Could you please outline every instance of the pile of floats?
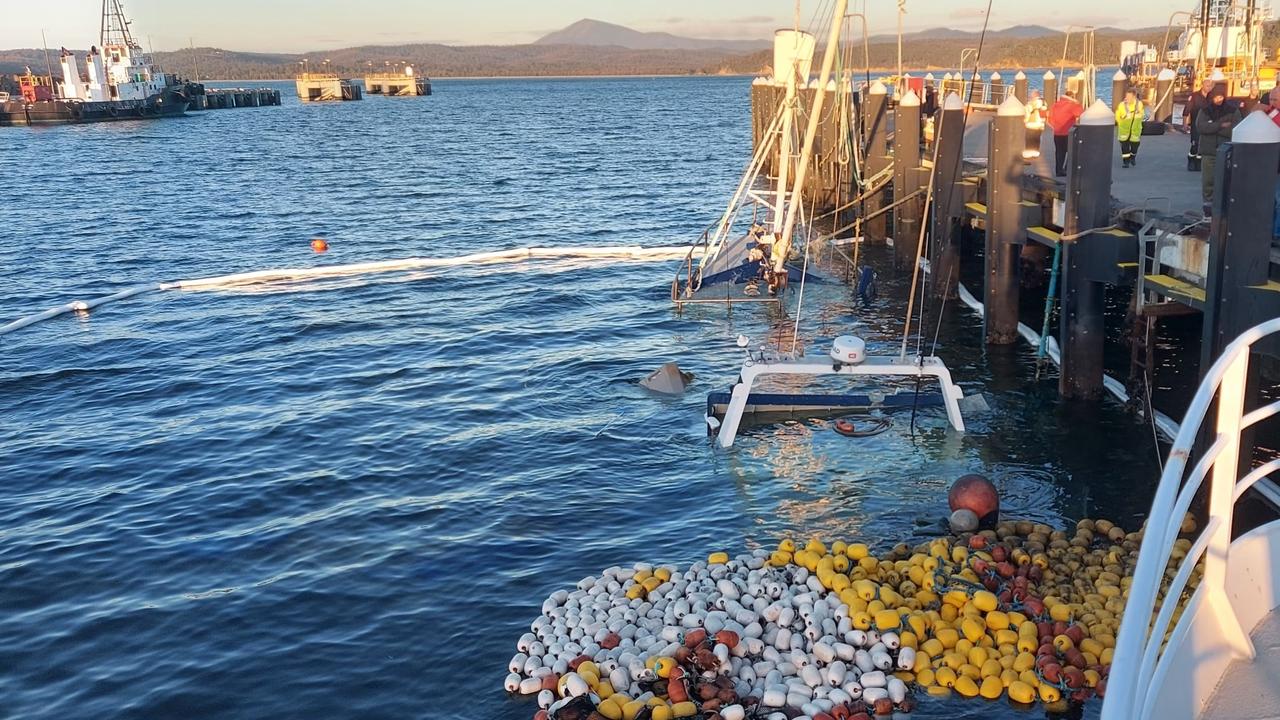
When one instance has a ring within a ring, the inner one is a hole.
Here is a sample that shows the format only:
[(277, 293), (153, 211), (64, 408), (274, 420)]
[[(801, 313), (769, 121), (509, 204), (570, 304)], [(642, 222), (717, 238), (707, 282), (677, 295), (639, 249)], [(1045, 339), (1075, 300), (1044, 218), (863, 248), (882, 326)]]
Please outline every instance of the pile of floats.
[[(1070, 532), (1027, 521), (1006, 521), (984, 530), (947, 535), (910, 547), (901, 544), (878, 558), (863, 543), (781, 540), (774, 550), (760, 549), (733, 557), (721, 551), (682, 570), (672, 565), (613, 567), (552, 595), (518, 645), (504, 685), (510, 693), (537, 696), (536, 720), (663, 720), (694, 717), (709, 720), (860, 720), (914, 709), (916, 694), (1007, 700), (1017, 708), (1042, 704), (1049, 713), (1104, 695), (1116, 636), (1141, 541), (1141, 531), (1130, 533), (1108, 521), (1085, 519)], [(1183, 532), (1196, 529), (1189, 518)]]

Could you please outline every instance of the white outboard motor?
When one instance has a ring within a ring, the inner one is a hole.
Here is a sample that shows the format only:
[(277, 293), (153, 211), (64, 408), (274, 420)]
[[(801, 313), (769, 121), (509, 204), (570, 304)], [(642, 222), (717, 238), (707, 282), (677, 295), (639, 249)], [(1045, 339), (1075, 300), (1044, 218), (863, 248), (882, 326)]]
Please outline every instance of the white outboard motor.
[(856, 365), (862, 363), (866, 357), (865, 340), (855, 336), (838, 336), (833, 342), (830, 353), (836, 370), (845, 365)]

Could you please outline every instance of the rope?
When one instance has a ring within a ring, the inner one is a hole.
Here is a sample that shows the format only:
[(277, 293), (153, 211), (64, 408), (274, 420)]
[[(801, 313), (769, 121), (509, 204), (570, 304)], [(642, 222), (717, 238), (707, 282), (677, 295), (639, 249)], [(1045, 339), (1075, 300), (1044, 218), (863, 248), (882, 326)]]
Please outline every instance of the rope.
[[(802, 313), (804, 292), (806, 282), (809, 253), (812, 242), (813, 228), (812, 223), (806, 223), (808, 233), (806, 237), (804, 259), (799, 293), (797, 301), (796, 316), (794, 321), (792, 343), (790, 352), (795, 354), (799, 330), (799, 325)], [(816, 203), (816, 194), (811, 200), (810, 212), (811, 214)], [(800, 211), (804, 215), (803, 203)], [(783, 272), (787, 272), (784, 265)]]

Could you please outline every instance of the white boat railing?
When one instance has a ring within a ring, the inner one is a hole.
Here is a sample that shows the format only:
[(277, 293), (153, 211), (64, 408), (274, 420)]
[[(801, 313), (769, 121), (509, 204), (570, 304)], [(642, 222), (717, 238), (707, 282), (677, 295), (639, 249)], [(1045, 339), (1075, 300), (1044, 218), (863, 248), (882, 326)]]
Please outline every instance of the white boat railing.
[[(1102, 720), (1139, 720), (1150, 717), (1157, 695), (1164, 684), (1176, 647), (1166, 652), (1165, 637), (1195, 567), (1203, 560), (1203, 577), (1196, 592), (1201, 606), (1211, 610), (1221, 626), (1222, 639), (1236, 658), (1253, 658), (1253, 645), (1227, 593), (1227, 563), (1231, 549), (1233, 512), (1237, 501), (1251, 486), (1280, 469), (1280, 458), (1240, 474), (1241, 436), (1246, 429), (1280, 412), (1280, 400), (1246, 413), (1244, 408), (1252, 346), (1265, 337), (1280, 332), (1280, 317), (1251, 328), (1230, 344), (1206, 374), (1189, 407), (1172, 446), (1149, 515), (1132, 584), (1119, 632), (1102, 712)], [(1207, 475), (1210, 479), (1207, 502), (1209, 521), (1180, 562), (1166, 589), (1164, 583), (1183, 519)], [(1206, 419), (1214, 423), (1208, 445), (1188, 475), (1187, 466)], [(1179, 628), (1192, 619), (1190, 610), (1178, 621)], [(1216, 416), (1208, 417), (1216, 401)], [(1200, 708), (1188, 708), (1194, 717)], [(1157, 602), (1163, 588), (1163, 602)]]

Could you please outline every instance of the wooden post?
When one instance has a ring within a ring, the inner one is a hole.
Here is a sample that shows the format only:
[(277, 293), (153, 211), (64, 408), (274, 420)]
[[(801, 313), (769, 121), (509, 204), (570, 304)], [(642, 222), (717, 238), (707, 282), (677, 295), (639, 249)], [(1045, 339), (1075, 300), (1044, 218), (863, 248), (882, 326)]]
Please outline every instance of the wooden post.
[(903, 202), (904, 198), (920, 189), (913, 181), (917, 178), (916, 168), (920, 166), (921, 112), (921, 102), (913, 91), (908, 90), (899, 101), (896, 109), (894, 126), (893, 163), (894, 170), (893, 187), (895, 202), (893, 229), (895, 263), (900, 267), (909, 266), (915, 256), (921, 219), (922, 204), (918, 198)]
[(1055, 103), (1058, 98), (1058, 81), (1055, 75), (1051, 71), (1047, 71), (1043, 77), (1043, 97), (1046, 103), (1051, 106)]
[(1006, 345), (1017, 341), (1020, 277), (1020, 257), (1025, 238), (1021, 209), (1024, 164), (1022, 153), (1025, 143), (1024, 105), (1011, 95), (999, 108), (997, 116), (989, 126), (987, 193), (987, 221), (985, 251), (984, 317), (985, 335), (987, 344)]
[(936, 133), (938, 148), (931, 225), (932, 251), (931, 293), (937, 298), (954, 298), (958, 296), (960, 225), (964, 202), (960, 184), (963, 172), (962, 159), (965, 118), (964, 101), (957, 94), (950, 94), (946, 98), (939, 116)]
[(1098, 280), (1099, 267), (1103, 244), (1114, 240), (1088, 232), (1110, 224), (1112, 164), (1115, 143), (1115, 118), (1113, 110), (1098, 100), (1084, 112), (1070, 136), (1062, 274), (1060, 325), (1062, 363), (1059, 387), (1061, 396), (1072, 399), (1097, 400), (1103, 391), (1104, 310), (1105, 282)]

